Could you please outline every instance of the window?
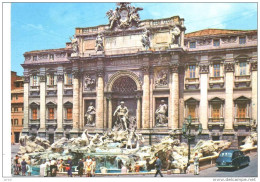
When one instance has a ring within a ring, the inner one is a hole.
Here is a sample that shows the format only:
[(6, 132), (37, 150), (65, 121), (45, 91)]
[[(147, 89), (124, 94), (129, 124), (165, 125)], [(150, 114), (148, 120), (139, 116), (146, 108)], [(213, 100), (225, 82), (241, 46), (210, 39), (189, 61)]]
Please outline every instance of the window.
[(33, 56), (33, 61), (37, 61), (37, 56)]
[(19, 83), (15, 83), (16, 87), (20, 87), (20, 84)]
[(220, 113), (221, 105), (219, 104), (213, 104), (212, 107), (212, 118), (220, 118)]
[(215, 64), (213, 65), (214, 71), (214, 77), (219, 77), (220, 75), (220, 64)]
[(22, 126), (24, 123), (24, 119), (22, 119)]
[(190, 65), (189, 68), (189, 78), (195, 78), (195, 76), (196, 66), (194, 65)]
[(18, 100), (18, 95), (16, 95), (16, 100)]
[(246, 64), (248, 63), (244, 62), (241, 62), (239, 63), (240, 75), (246, 75)]
[(49, 57), (50, 60), (54, 60), (54, 54), (50, 54)]
[(190, 48), (196, 48), (196, 42), (190, 42)]
[(246, 38), (244, 37), (239, 37), (239, 44), (245, 44), (246, 42)]
[(13, 125), (13, 119), (11, 119), (11, 125)]
[(66, 85), (72, 85), (72, 83), (73, 75), (71, 74), (65, 74), (65, 80), (64, 80)]
[(17, 126), (18, 124), (18, 119), (14, 119), (14, 125)]
[(52, 86), (54, 85), (54, 76), (55, 75), (51, 74), (49, 75), (48, 76), (47, 85)]
[(32, 119), (35, 120), (37, 119), (37, 108), (32, 108)]
[(219, 39), (215, 39), (214, 41), (213, 39), (213, 46), (220, 46), (220, 40)]
[(53, 120), (54, 118), (54, 108), (49, 108), (49, 119)]
[(191, 116), (191, 118), (196, 118), (196, 105), (195, 105), (191, 104), (193, 105), (188, 105), (188, 116)]
[(65, 117), (69, 120), (73, 119), (72, 118), (72, 108), (67, 108), (67, 117)]
[(238, 106), (237, 111), (237, 118), (244, 120), (245, 117), (246, 119), (246, 115), (247, 105), (245, 104), (238, 104), (237, 108)]
[(33, 76), (32, 79), (32, 86), (38, 86), (38, 77), (37, 76)]
[(14, 112), (18, 112), (18, 107), (15, 107), (14, 110)]

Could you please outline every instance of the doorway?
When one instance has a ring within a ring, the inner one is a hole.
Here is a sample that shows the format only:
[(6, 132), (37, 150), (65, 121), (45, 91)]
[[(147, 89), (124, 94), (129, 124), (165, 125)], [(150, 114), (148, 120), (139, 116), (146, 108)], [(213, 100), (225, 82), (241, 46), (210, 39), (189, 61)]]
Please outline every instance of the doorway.
[(20, 132), (14, 132), (15, 138), (15, 143), (19, 143)]

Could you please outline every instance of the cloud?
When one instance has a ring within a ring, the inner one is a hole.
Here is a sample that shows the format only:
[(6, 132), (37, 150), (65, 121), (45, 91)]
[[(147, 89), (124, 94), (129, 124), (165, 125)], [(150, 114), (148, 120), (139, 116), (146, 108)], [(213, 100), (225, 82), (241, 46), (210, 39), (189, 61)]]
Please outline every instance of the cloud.
[(44, 28), (42, 24), (36, 24), (38, 25), (30, 24), (23, 24), (21, 27), (27, 30), (36, 29), (34, 30), (43, 31), (44, 29)]

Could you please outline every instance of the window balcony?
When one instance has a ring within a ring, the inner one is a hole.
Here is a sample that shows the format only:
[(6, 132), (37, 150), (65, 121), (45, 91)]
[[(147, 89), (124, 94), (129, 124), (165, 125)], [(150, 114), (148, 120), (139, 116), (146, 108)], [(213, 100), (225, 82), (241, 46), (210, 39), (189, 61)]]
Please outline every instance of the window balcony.
[(210, 88), (214, 88), (215, 85), (219, 85), (219, 87), (223, 88), (224, 86), (224, 76), (219, 76), (217, 77), (209, 77), (209, 84)]
[(30, 91), (39, 91), (40, 90), (40, 86), (30, 86)]
[[(191, 118), (191, 125), (196, 127), (197, 129), (199, 125), (200, 124), (199, 119), (200, 118)], [(186, 123), (188, 120), (188, 118), (185, 118)]]
[(251, 83), (251, 79), (250, 75), (238, 75), (240, 76), (235, 76), (235, 87), (249, 87)]
[(28, 125), (29, 123), (29, 127), (33, 126), (37, 126), (39, 129), (40, 125), (40, 119), (30, 119)]
[(219, 118), (208, 118), (208, 126), (210, 130), (213, 126), (220, 126), (221, 128), (225, 128), (224, 127), (225, 122), (224, 124), (224, 118), (223, 117)]
[(63, 123), (63, 127), (65, 127), (69, 125), (71, 125), (72, 127), (73, 123), (73, 120), (71, 119), (64, 119)]
[(47, 90), (52, 91), (53, 90), (57, 90), (57, 85), (47, 85)]
[(195, 89), (198, 89), (199, 87), (199, 78), (185, 78), (185, 89), (193, 89), (191, 88)]
[(233, 123), (234, 127), (235, 128), (236, 128), (237, 130), (238, 126), (243, 126), (250, 127), (251, 120), (252, 119), (248, 117), (246, 118), (235, 118), (234, 125)]

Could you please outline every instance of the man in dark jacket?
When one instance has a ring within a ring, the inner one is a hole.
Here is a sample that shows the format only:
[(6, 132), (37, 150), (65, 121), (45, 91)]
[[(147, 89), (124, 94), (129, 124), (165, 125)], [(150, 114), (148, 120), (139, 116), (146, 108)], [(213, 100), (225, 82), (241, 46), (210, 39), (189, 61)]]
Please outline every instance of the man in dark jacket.
[(78, 164), (78, 174), (81, 178), (83, 174), (83, 169), (84, 165), (82, 160), (81, 158)]
[(156, 167), (156, 173), (154, 177), (157, 177), (158, 172), (162, 178), (163, 176), (160, 170), (161, 170), (162, 164), (162, 163), (158, 156), (156, 156), (155, 169)]

